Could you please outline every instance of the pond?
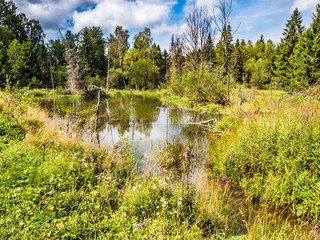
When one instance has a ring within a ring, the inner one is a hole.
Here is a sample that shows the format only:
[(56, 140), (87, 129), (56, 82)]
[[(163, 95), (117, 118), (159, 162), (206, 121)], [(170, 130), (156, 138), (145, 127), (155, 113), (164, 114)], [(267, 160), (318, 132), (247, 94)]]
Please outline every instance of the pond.
[(136, 148), (140, 144), (138, 150), (138, 154), (147, 158), (152, 153), (154, 146), (158, 146), (163, 144), (167, 141), (179, 139), (192, 144), (199, 149), (207, 149), (208, 143), (207, 131), (201, 126), (194, 124), (189, 124), (208, 120), (214, 118), (209, 115), (200, 114), (196, 112), (173, 108), (168, 106), (156, 98), (130, 95), (110, 98), (101, 100), (99, 111), (99, 117), (97, 123), (97, 132), (95, 126), (97, 101), (91, 101), (84, 99), (75, 100), (65, 99), (40, 99), (40, 106), (51, 113), (51, 117), (57, 121), (62, 129), (67, 132), (74, 131), (80, 132), (85, 140), (95, 141), (103, 148), (110, 148), (119, 142), (121, 136), (127, 136)]

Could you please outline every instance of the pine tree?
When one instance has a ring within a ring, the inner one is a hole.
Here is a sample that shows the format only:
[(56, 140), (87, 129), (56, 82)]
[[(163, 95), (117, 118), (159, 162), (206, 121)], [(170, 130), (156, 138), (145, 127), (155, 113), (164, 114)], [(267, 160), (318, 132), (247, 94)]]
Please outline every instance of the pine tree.
[(293, 72), (292, 66), (289, 61), (289, 60), (293, 53), (295, 47), (298, 42), (299, 37), (305, 29), (302, 23), (302, 17), (296, 8), (287, 23), (283, 33), (284, 38), (282, 38), (280, 43), (277, 48), (275, 64), (275, 67), (277, 79), (276, 79), (279, 86), (287, 89), (294, 77)]
[(211, 36), (211, 32), (210, 34), (209, 32), (208, 37), (205, 44), (204, 51), (204, 59), (206, 63), (207, 61), (207, 64), (209, 64), (213, 65), (215, 56), (215, 52), (213, 40)]
[(82, 38), (79, 55), (80, 57), (80, 61), (84, 70), (85, 75), (89, 77), (94, 77), (99, 74), (100, 76), (104, 74), (106, 69), (106, 63), (104, 54), (105, 50), (105, 42), (103, 38), (103, 34), (101, 29), (98, 27), (87, 28), (87, 27), (82, 30)]
[(20, 83), (21, 86), (28, 86), (32, 83), (38, 85), (37, 87), (39, 87), (40, 82), (37, 82), (39, 75), (40, 70), (38, 54), (37, 49), (32, 39), (27, 39), (29, 40), (22, 42), (19, 54), (17, 72), (18, 70), (18, 75), (17, 79)]
[(241, 50), (239, 39), (237, 39), (236, 43), (235, 43), (233, 56), (234, 56), (232, 60), (232, 70), (231, 70), (234, 80), (239, 83), (242, 83), (243, 79), (244, 69), (243, 63), (244, 65), (244, 58), (243, 53)]
[(289, 86), (289, 90), (294, 91), (308, 86), (318, 81), (320, 76), (319, 70), (320, 66), (320, 5), (319, 3), (316, 8), (316, 12), (313, 16), (313, 21), (309, 29), (308, 29), (299, 37), (298, 42), (293, 50), (294, 54), (289, 59), (291, 64), (293, 68), (294, 81), (291, 82)]

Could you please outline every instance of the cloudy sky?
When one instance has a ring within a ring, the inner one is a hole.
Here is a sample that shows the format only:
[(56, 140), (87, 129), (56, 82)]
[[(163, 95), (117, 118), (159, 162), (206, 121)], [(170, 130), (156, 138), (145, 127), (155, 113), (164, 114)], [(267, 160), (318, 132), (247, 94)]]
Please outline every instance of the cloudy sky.
[[(172, 34), (180, 34), (183, 30), (186, 16), (191, 6), (195, 5), (200, 6), (207, 6), (211, 8), (216, 4), (218, 0), (13, 0), (18, 7), (18, 11), (26, 13), (27, 17), (39, 20), (43, 27), (48, 39), (57, 38), (57, 26), (64, 31), (69, 29), (76, 33), (86, 26), (100, 26), (107, 37), (110, 33), (114, 31), (116, 25), (120, 25), (129, 30), (131, 37), (145, 27), (151, 28), (152, 35), (156, 44), (160, 44), (161, 48), (167, 48)], [(234, 0), (231, 22), (232, 27), (235, 28), (240, 24), (239, 30), (236, 33), (236, 38), (255, 41), (263, 34), (265, 39), (270, 39), (278, 43), (282, 35), (282, 31), (293, 10), (297, 7), (303, 15), (304, 25), (308, 27), (312, 20), (312, 14), (315, 10), (318, 0)]]

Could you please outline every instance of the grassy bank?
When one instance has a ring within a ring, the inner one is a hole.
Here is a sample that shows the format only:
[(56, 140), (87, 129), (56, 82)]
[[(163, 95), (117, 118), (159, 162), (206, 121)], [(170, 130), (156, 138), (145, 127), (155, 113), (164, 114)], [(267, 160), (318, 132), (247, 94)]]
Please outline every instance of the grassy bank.
[(216, 125), (216, 129), (223, 131), (228, 135), (223, 137), (213, 136), (211, 153), (213, 170), (217, 173), (224, 171), (228, 180), (242, 189), (246, 195), (254, 199), (271, 203), (284, 209), (288, 209), (298, 217), (306, 217), (310, 222), (317, 223), (320, 215), (319, 209), (320, 205), (320, 168), (319, 164), (320, 154), (320, 132), (319, 103), (311, 99), (304, 99), (295, 98), (282, 101), (275, 101), (267, 104), (271, 112), (247, 111), (227, 117)]
[[(172, 142), (162, 149), (155, 150), (153, 171), (146, 169), (138, 169), (135, 160), (135, 150), (125, 136), (110, 152), (79, 141), (78, 137), (61, 132), (55, 122), (44, 112), (35, 106), (30, 106), (27, 101), (32, 93), (10, 91), (1, 94), (0, 103), (0, 216), (0, 239), (7, 239), (315, 239), (319, 238), (318, 225), (299, 220), (283, 208), (295, 209), (288, 205), (275, 204), (270, 208), (269, 199), (252, 194), (260, 191), (252, 191), (256, 179), (261, 179), (261, 175), (248, 175), (252, 163), (260, 167), (260, 162), (249, 162), (248, 173), (236, 169), (240, 161), (245, 162), (246, 153), (259, 155), (256, 148), (248, 149), (261, 142), (240, 145), (238, 139), (250, 130), (253, 123), (262, 121), (272, 127), (275, 121), (273, 113), (252, 113), (246, 109), (246, 115), (228, 117), (217, 125), (218, 129), (230, 135), (214, 137), (215, 143), (211, 153), (213, 157), (209, 163), (214, 174), (209, 176), (203, 166), (198, 164), (191, 146), (187, 146), (182, 142)], [(312, 104), (290, 109), (290, 115), (295, 116), (304, 109), (309, 109), (311, 115), (316, 113), (316, 107)], [(312, 138), (303, 144), (298, 152), (316, 140), (317, 135), (311, 135), (316, 128), (311, 128), (305, 135)], [(289, 122), (284, 116), (290, 117), (286, 111), (278, 115), (283, 117), (282, 123)], [(307, 118), (310, 124), (315, 127), (316, 116)], [(246, 191), (244, 195), (233, 187), (237, 185)], [(279, 172), (276, 162), (270, 174)], [(287, 108), (290, 104), (285, 102), (279, 109)], [(229, 151), (234, 157), (235, 161), (229, 161)], [(261, 167), (265, 170), (270, 167), (268, 162)], [(258, 205), (255, 199), (266, 200)], [(253, 135), (255, 140), (260, 141), (260, 136)], [(287, 141), (293, 138), (288, 136), (283, 138)], [(316, 199), (311, 198), (306, 207)], [(273, 132), (264, 130), (264, 135)], [(302, 123), (296, 127), (299, 129), (303, 127)], [(302, 180), (309, 179), (307, 174)], [(239, 150), (247, 145), (247, 149)], [(294, 162), (296, 170), (298, 162)], [(257, 188), (264, 187), (261, 183)]]
[[(134, 161), (135, 151), (125, 137), (116, 148), (109, 152), (81, 143), (73, 136), (60, 132), (54, 121), (49, 118), (47, 114), (36, 107), (29, 106), (20, 94), (1, 93), (0, 133), (1, 137), (0, 158), (1, 171), (0, 202), (1, 219), (0, 224), (0, 239), (120, 239), (198, 239), (214, 237), (224, 238), (235, 234), (235, 230), (226, 228), (224, 223), (228, 218), (228, 211), (222, 215), (200, 214), (204, 210), (197, 200), (199, 196), (194, 186), (184, 184), (190, 179), (181, 179), (160, 170), (152, 174), (147, 171), (137, 169)], [(183, 154), (186, 147), (182, 147), (179, 155)], [(227, 196), (221, 195), (222, 200)]]

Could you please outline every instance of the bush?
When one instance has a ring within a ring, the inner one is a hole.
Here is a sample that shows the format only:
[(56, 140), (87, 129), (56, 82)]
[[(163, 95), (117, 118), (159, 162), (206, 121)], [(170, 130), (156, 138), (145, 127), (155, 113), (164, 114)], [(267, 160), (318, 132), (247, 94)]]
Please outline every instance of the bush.
[(200, 68), (195, 71), (189, 71), (181, 75), (181, 78), (179, 77), (180, 75), (176, 73), (172, 75), (170, 84), (169, 86), (174, 93), (179, 93), (184, 95), (190, 98), (195, 101), (212, 101), (216, 103), (225, 104), (227, 101), (227, 95), (226, 86), (221, 79), (220, 75), (212, 72), (205, 68)]

